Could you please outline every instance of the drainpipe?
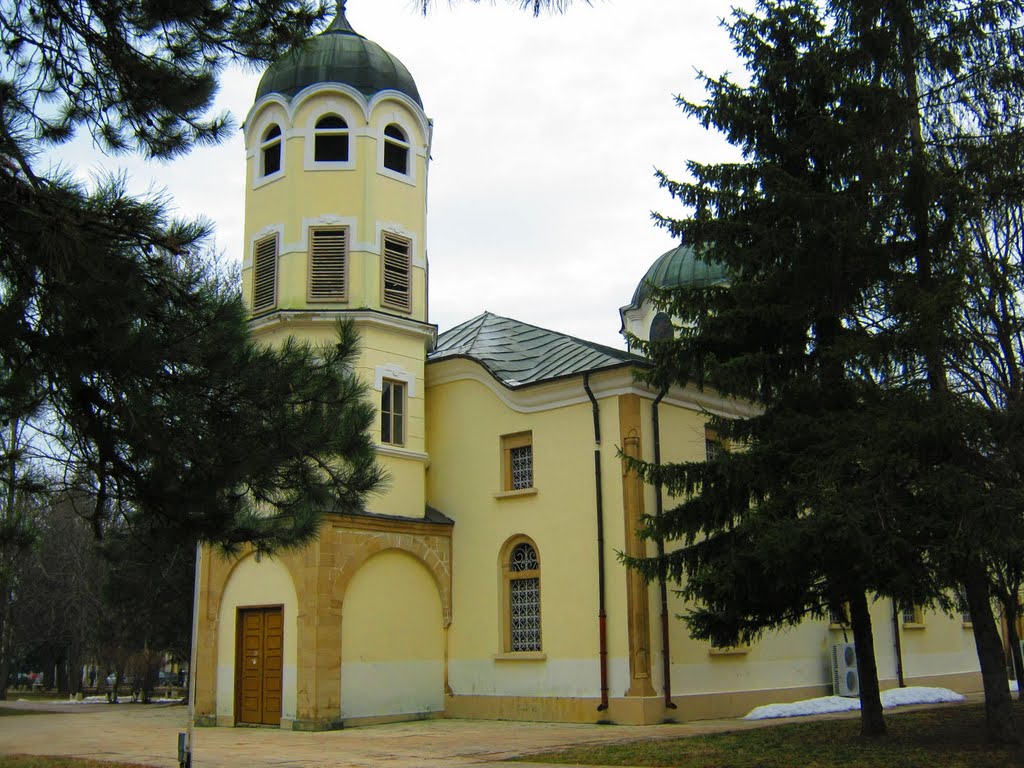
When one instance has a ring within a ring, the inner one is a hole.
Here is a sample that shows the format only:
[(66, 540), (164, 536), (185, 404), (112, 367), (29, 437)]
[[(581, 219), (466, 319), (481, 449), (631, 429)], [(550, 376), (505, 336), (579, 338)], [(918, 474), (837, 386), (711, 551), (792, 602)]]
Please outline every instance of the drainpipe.
[(605, 711), (608, 707), (607, 633), (606, 626), (603, 509), (600, 457), (600, 441), (599, 410), (598, 403), (589, 385), (589, 373), (585, 373), (583, 383), (584, 389), (592, 404), (595, 442), (594, 457), (596, 501), (597, 549), (598, 556), (599, 624), (599, 655), (601, 702), (597, 711)]
[[(669, 617), (666, 578), (664, 567), (659, 572), (659, 583), (661, 607), (662, 658), (664, 684), (665, 707), (669, 709), (677, 709), (672, 700), (670, 662)], [(654, 444), (654, 464), (659, 467), (661, 463), (660, 436), (659, 404), (667, 392), (667, 387), (661, 390), (653, 402), (652, 413), (652, 421)], [(655, 519), (660, 520), (663, 510), (662, 488), (660, 483), (655, 483)], [(665, 554), (664, 539), (660, 532), (656, 539), (658, 557), (662, 562)]]
[(902, 688), (906, 687), (904, 676), (901, 642), (899, 620), (899, 614), (897, 605), (897, 601), (894, 597), (892, 600), (892, 620), (896, 668), (898, 680), (898, 686)]

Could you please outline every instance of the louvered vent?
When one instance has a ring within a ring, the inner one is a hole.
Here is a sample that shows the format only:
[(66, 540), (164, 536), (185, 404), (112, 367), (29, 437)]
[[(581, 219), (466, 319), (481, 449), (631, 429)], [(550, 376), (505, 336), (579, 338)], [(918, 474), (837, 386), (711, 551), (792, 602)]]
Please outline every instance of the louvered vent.
[(272, 309), (276, 306), (277, 244), (277, 236), (273, 235), (256, 242), (254, 259), (253, 296), (253, 306), (252, 310), (254, 314)]
[(411, 311), (411, 250), (409, 241), (388, 235), (384, 235), (383, 274), (383, 305), (406, 311)]
[(347, 237), (346, 228), (311, 229), (309, 297), (311, 301), (344, 301), (346, 297)]

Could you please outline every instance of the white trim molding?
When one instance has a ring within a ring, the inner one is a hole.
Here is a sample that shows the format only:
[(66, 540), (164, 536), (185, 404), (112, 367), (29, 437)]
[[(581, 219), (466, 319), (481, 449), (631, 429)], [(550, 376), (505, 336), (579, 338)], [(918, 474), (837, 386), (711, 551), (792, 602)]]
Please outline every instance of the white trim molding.
[[(357, 137), (365, 134), (366, 119), (364, 114), (356, 115), (351, 99), (341, 97), (338, 93), (328, 92), (311, 108), (308, 123), (301, 128), (304, 144), (304, 170), (309, 171), (351, 170), (356, 169)], [(315, 127), (318, 120), (327, 115), (335, 115), (344, 120), (347, 126), (348, 148), (348, 161), (315, 161), (314, 156), (316, 134)]]
[(381, 391), (383, 380), (386, 379), (404, 382), (407, 387), (408, 397), (413, 398), (417, 397), (416, 388), (416, 375), (404, 370), (401, 366), (396, 363), (388, 363), (388, 364), (376, 366), (374, 370), (374, 382), (373, 387), (375, 391)]
[(255, 243), (270, 235), (276, 234), (278, 238), (278, 261), (286, 251), (283, 247), (284, 229), (284, 223), (273, 223), (267, 225), (250, 235), (248, 239), (246, 248), (243, 254), (242, 263), (242, 270), (253, 268), (253, 256)]
[(430, 458), (428, 454), (424, 452), (416, 451), (392, 445), (375, 444), (374, 449), (376, 454), (380, 455), (417, 461), (429, 466), (430, 462)]

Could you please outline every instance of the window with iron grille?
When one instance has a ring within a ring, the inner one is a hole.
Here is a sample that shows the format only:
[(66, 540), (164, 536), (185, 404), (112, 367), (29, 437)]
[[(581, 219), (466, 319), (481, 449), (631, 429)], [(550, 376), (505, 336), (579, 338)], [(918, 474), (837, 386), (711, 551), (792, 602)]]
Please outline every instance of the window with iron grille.
[(717, 433), (709, 428), (705, 428), (705, 459), (710, 462), (716, 459), (724, 450), (723, 444)]
[(908, 625), (918, 626), (923, 625), (923, 612), (921, 607), (912, 603), (903, 603), (900, 610), (902, 623)]
[(384, 379), (382, 383), (381, 410), (381, 443), (403, 446), (405, 431), (404, 425), (405, 417), (405, 383)]
[(534, 488), (534, 470), (532, 436), (532, 431), (502, 436), (501, 440), (502, 450), (502, 491), (520, 491)]
[(348, 230), (343, 227), (310, 229), (309, 301), (345, 301), (347, 297), (347, 262)]
[(278, 250), (278, 240), (276, 234), (260, 239), (254, 243), (253, 272), (253, 293), (252, 312), (255, 314), (273, 309), (276, 305), (276, 293)]
[(966, 625), (972, 623), (972, 619), (965, 592), (961, 589), (958, 589), (956, 593), (956, 600), (958, 611), (960, 612), (962, 623)]
[(533, 468), (532, 445), (526, 445), (510, 449), (511, 477), (511, 490), (519, 490), (533, 487)]
[(382, 302), (384, 306), (408, 312), (412, 310), (412, 271), (411, 244), (409, 240), (385, 233), (383, 237), (382, 258)]
[(512, 548), (507, 565), (508, 593), (508, 651), (513, 652), (536, 652), (541, 650), (540, 585), (540, 567), (536, 551), (530, 543), (522, 542)]

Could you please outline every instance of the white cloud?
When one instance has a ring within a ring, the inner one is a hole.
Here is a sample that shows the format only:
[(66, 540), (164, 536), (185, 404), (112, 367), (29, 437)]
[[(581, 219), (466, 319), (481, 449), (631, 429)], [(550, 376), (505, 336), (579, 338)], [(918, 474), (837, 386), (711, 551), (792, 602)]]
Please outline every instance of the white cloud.
[[(695, 69), (714, 74), (739, 69), (717, 20), (728, 13), (730, 3), (635, 0), (578, 5), (563, 17), (533, 17), (502, 5), (438, 3), (428, 19), (415, 14), (407, 0), (351, 0), (347, 16), (355, 29), (399, 57), (415, 77), (428, 115), (436, 121), (430, 184), (428, 247), (431, 261), (431, 319), (443, 330), (486, 309), (620, 348), (618, 307), (626, 303), (650, 263), (674, 243), (650, 222), (650, 211), (681, 212), (652, 177), (655, 166), (679, 178), (688, 158), (707, 162), (731, 156), (721, 139), (685, 117), (672, 98), (678, 92), (700, 99)], [(216, 246), (238, 259), (242, 248), (244, 151), (239, 131), (228, 142), (168, 164), (145, 163), (137, 158), (103, 158), (82, 138), (60, 151), (63, 163), (77, 166), (81, 175), (123, 167), (131, 176), (134, 191), (166, 187), (183, 216), (209, 215), (217, 225)], [(232, 70), (225, 75), (217, 105), (241, 122), (252, 102), (259, 74)]]

